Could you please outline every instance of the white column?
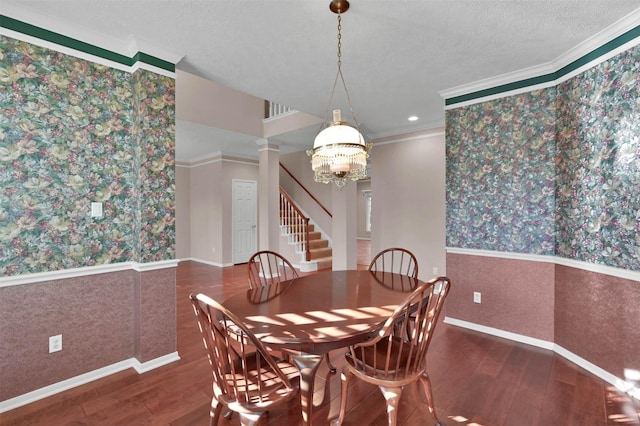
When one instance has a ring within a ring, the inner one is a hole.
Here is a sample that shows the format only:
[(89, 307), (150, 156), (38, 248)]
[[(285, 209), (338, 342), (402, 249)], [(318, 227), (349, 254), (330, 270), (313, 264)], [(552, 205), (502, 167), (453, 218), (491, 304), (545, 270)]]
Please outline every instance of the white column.
[(280, 237), (279, 228), (279, 146), (271, 143), (266, 139), (260, 139), (256, 141), (259, 147), (259, 168), (258, 191), (258, 230), (259, 234), (258, 245), (260, 250), (268, 250), (279, 251), (279, 241)]
[(348, 182), (341, 191), (332, 182), (332, 212), (333, 216), (332, 233), (332, 270), (342, 270), (357, 269), (357, 186), (356, 182)]

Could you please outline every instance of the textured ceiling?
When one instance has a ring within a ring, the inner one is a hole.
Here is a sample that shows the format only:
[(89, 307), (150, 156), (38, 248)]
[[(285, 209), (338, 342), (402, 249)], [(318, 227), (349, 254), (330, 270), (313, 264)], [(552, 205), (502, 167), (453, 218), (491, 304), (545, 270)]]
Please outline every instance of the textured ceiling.
[[(638, 8), (638, 0), (365, 0), (351, 0), (351, 8), (342, 17), (342, 68), (357, 118), (366, 137), (373, 138), (442, 126), (444, 122), (444, 103), (439, 91), (552, 61)], [(337, 16), (329, 11), (329, 0), (172, 0), (72, 0), (2, 0), (7, 3), (86, 30), (108, 35), (119, 40), (132, 39), (159, 47), (182, 57), (177, 68), (258, 97), (274, 101), (320, 117), (324, 116), (336, 71)], [(188, 123), (178, 123), (178, 144), (182, 143), (180, 131), (203, 134)], [(345, 109), (343, 91), (336, 93), (336, 105)], [(297, 135), (282, 138), (283, 144), (305, 136)], [(244, 137), (225, 135), (237, 145)], [(418, 122), (406, 121), (410, 115), (419, 116)], [(249, 138), (251, 150), (255, 150), (255, 138)]]

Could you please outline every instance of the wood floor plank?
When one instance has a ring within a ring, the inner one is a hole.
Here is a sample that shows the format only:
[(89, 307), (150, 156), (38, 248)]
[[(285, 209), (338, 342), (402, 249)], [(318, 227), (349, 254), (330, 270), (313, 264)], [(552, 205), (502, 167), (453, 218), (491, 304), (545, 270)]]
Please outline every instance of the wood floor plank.
[(535, 426), (541, 424), (539, 421), (542, 407), (542, 397), (539, 402), (537, 401), (532, 401), (529, 397), (530, 394), (526, 388), (521, 387), (514, 396), (510, 409), (505, 418), (503, 424), (505, 426)]
[(504, 377), (494, 379), (486, 390), (487, 398), (479, 414), (482, 418), (488, 422), (499, 424), (504, 424), (513, 402), (519, 384)]
[(459, 389), (456, 397), (451, 405), (447, 409), (449, 415), (459, 416), (470, 420), (481, 412), (487, 401), (487, 395), (486, 391), (492, 382), (492, 378), (485, 374), (473, 373), (469, 378), (465, 387)]
[(539, 420), (540, 424), (553, 425), (568, 425), (572, 424), (572, 417), (574, 409), (574, 395), (575, 387), (562, 381), (555, 379), (551, 379), (543, 403)]
[(554, 361), (552, 371), (552, 379), (560, 381), (575, 386), (577, 378), (577, 367), (573, 364), (559, 357), (553, 359)]
[(168, 424), (171, 426), (192, 426), (209, 425), (209, 418), (210, 398), (208, 401), (200, 406), (196, 407), (189, 412), (173, 420)]
[[(578, 413), (585, 416), (585, 420), (591, 417), (600, 419), (605, 418), (606, 412), (605, 401), (604, 403), (605, 388), (602, 384), (597, 382), (590, 374), (584, 371), (578, 371), (576, 378), (575, 406)], [(599, 401), (602, 400), (601, 404), (589, 403), (592, 401)]]

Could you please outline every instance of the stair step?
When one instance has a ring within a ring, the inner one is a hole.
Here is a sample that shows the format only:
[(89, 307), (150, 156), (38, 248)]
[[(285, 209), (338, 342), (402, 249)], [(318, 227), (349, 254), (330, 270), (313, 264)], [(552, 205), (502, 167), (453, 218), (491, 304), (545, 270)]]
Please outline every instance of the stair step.
[(329, 246), (324, 248), (310, 249), (310, 256), (312, 260), (315, 260), (321, 258), (328, 257), (332, 256), (332, 250)]
[[(282, 226), (286, 227), (289, 234), (290, 233), (294, 233), (303, 232), (304, 230), (304, 225), (300, 226), (294, 225), (288, 226), (283, 224)], [(315, 225), (309, 223), (308, 228), (310, 232), (311, 232), (315, 231)]]
[(309, 248), (311, 249), (315, 249), (328, 247), (328, 240), (320, 239), (316, 239), (318, 240), (313, 240), (309, 241)]
[(314, 259), (317, 263), (317, 268), (318, 270), (322, 269), (331, 268), (332, 266), (332, 258), (330, 257), (323, 257), (325, 258)]
[[(311, 224), (307, 225), (309, 228), (309, 232), (314, 231), (315, 231), (316, 227), (313, 223), (309, 223)], [(297, 227), (301, 229), (304, 229), (304, 225), (298, 225), (300, 226), (294, 225), (290, 225), (289, 228), (292, 228)], [(282, 223), (282, 219), (280, 222), (281, 227), (282, 226), (287, 226), (286, 224)]]
[[(320, 240), (321, 240), (321, 232), (309, 232), (309, 241)], [(304, 234), (300, 233), (294, 233), (292, 234), (296, 239), (296, 241), (302, 241), (304, 236)]]

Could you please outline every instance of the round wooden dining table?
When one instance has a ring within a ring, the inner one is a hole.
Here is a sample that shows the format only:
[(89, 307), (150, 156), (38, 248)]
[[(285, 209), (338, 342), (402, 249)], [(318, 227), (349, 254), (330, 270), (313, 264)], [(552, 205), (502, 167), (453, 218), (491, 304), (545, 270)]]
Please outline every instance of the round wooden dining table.
[(311, 425), (312, 398), (315, 374), (325, 354), (331, 351), (366, 341), (376, 332), (397, 307), (403, 302), (410, 292), (423, 283), (417, 279), (399, 274), (361, 270), (325, 271), (301, 277), (274, 285), (257, 288), (236, 294), (224, 301), (224, 305), (243, 321), (260, 340), (270, 349), (289, 353), (300, 374), (301, 399), (303, 424)]

